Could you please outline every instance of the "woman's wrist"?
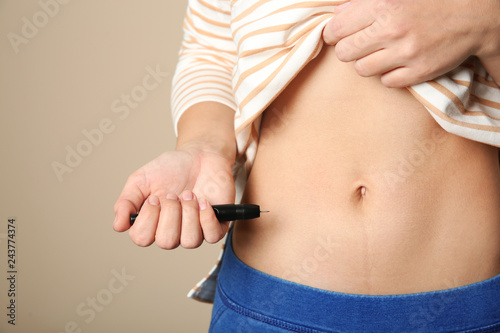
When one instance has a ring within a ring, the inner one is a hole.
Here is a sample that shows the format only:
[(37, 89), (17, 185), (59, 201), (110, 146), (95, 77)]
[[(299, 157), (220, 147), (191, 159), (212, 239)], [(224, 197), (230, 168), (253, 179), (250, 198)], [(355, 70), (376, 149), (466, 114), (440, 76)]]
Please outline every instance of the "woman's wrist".
[(181, 117), (178, 123), (178, 136), (176, 149), (189, 150), (199, 150), (218, 154), (226, 158), (229, 162), (234, 163), (236, 156), (236, 140), (234, 128), (234, 111), (230, 108), (219, 103), (211, 102), (204, 102), (195, 105), (186, 110)]
[(191, 138), (190, 140), (177, 140), (176, 150), (182, 150), (190, 152), (196, 151), (200, 151), (210, 153), (217, 154), (226, 159), (231, 165), (234, 164), (236, 157), (236, 140), (224, 140), (212, 136), (208, 137)]

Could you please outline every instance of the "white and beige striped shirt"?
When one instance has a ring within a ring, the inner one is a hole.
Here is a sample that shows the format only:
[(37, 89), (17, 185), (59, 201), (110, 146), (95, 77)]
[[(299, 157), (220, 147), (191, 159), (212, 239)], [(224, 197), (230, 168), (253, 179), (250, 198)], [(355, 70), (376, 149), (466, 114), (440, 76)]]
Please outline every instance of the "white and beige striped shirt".
[[(255, 157), (258, 140), (261, 114), (306, 64), (317, 56), (323, 45), (322, 31), (328, 20), (332, 18), (334, 8), (346, 1), (263, 0), (190, 0), (184, 23), (184, 38), (175, 75), (173, 79), (172, 110), (177, 135), (177, 123), (182, 113), (194, 104), (205, 101), (221, 102), (235, 110), (234, 124), (237, 139), (238, 155), (234, 170), (237, 186), (237, 193), (241, 196), (242, 189)], [(446, 131), (473, 140), (500, 147), (500, 90), (476, 57), (472, 57), (454, 70), (434, 80), (416, 85), (407, 88)], [(214, 284), (218, 270), (215, 266), (211, 273), (193, 289), (188, 296), (204, 301), (212, 301)]]

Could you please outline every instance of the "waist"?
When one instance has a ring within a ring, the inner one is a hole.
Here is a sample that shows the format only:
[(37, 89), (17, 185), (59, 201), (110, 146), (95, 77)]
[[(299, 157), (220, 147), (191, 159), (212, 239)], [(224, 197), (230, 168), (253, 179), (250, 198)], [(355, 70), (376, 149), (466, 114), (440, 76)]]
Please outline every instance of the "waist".
[[(458, 288), (452, 288), (435, 292), (416, 293), (404, 295), (376, 296), (332, 292), (308, 287), (274, 277), (251, 268), (234, 255), (230, 231), (226, 244), (226, 248), (218, 278), (216, 299), (213, 308), (217, 308), (223, 303), (232, 308), (234, 312), (254, 319), (260, 324), (292, 328), (299, 332), (317, 331), (354, 332), (408, 332), (464, 331), (482, 328), (486, 331), (500, 327), (500, 275), (490, 279)], [(231, 325), (239, 321), (232, 318), (226, 320), (225, 325)], [(252, 322), (244, 321), (246, 326)]]
[[(384, 89), (374, 81), (359, 78), (348, 65), (336, 63), (325, 51), (305, 69), (265, 112), (262, 121), (259, 149), (247, 185), (243, 201), (261, 204), (262, 208), (272, 212), (255, 221), (237, 222), (235, 230), (235, 252), (247, 264), (264, 272), (289, 280), (333, 291), (368, 294), (386, 294), (420, 292), (454, 287), (483, 280), (500, 273), (500, 176), (496, 149), (446, 133), (436, 123), (424, 108), (405, 91)], [(350, 93), (354, 86), (360, 89)]]

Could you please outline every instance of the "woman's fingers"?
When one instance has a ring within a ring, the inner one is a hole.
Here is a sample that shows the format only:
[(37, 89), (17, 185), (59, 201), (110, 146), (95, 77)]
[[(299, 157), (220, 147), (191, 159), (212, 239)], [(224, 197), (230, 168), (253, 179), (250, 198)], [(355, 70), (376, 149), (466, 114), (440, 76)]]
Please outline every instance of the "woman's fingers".
[(130, 214), (134, 214), (138, 212), (146, 199), (150, 194), (149, 189), (144, 185), (143, 176), (138, 172), (134, 172), (128, 179), (114, 206), (115, 218), (113, 225), (114, 230), (120, 232), (127, 231), (130, 227)]
[(176, 194), (171, 193), (166, 195), (166, 199), (161, 203), (161, 212), (155, 236), (156, 243), (160, 248), (169, 250), (177, 248), (180, 244), (181, 226), (182, 210), (180, 201)]
[(203, 232), (203, 236), (205, 240), (209, 243), (215, 243), (222, 239), (228, 230), (229, 222), (224, 222), (222, 223), (217, 220), (215, 213), (211, 206), (205, 198), (199, 199), (200, 217), (200, 224)]
[(161, 249), (175, 249), (180, 245), (185, 248), (190, 249), (199, 247), (205, 239), (208, 243), (215, 243), (222, 239), (228, 230), (229, 226), (229, 222), (220, 223), (217, 219), (213, 209), (206, 199), (202, 199), (198, 200), (195, 194), (191, 191), (184, 191), (179, 197), (175, 194), (171, 193), (163, 198), (156, 195), (150, 195), (144, 203), (139, 214), (129, 232), (130, 237), (135, 244), (143, 247), (151, 245), (154, 241)]
[(113, 229), (118, 232), (124, 232), (130, 228), (130, 214), (135, 214), (138, 210), (137, 206), (131, 201), (127, 199), (119, 199), (116, 203), (114, 207), (115, 213), (115, 219), (113, 223)]
[(185, 191), (180, 195), (182, 207), (182, 216), (181, 233), (180, 242), (181, 246), (188, 249), (197, 248), (202, 244), (203, 240), (203, 233), (200, 225), (199, 212), (199, 205), (196, 197), (193, 192), (189, 191)]
[(152, 244), (155, 240), (155, 235), (157, 227), (159, 215), (160, 215), (160, 199), (155, 195), (150, 195), (143, 205), (141, 211), (136, 220), (133, 226), (130, 228), (129, 233), (130, 237), (135, 244), (139, 246), (148, 246)]
[(350, 2), (340, 6), (341, 7), (335, 10), (336, 15), (327, 23), (323, 31), (323, 38), (325, 43), (329, 45), (335, 45), (342, 39), (366, 28), (370, 26), (375, 20), (374, 16), (364, 8), (366, 1), (362, 2), (356, 1), (350, 1)]

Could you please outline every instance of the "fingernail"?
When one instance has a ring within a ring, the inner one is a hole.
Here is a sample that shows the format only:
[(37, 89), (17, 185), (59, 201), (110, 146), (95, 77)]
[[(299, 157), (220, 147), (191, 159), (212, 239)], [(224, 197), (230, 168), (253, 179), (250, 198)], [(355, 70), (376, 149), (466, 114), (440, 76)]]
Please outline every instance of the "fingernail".
[(154, 205), (152, 206), (156, 206), (159, 205), (160, 201), (159, 203), (159, 199), (156, 195), (153, 195), (149, 196), (148, 200), (149, 204)]
[(169, 200), (177, 200), (178, 198), (176, 194), (170, 193), (168, 194), (167, 194), (166, 198)]
[(200, 210), (204, 210), (208, 207), (208, 203), (206, 199), (203, 198), (199, 200), (199, 206)]
[(185, 191), (182, 195), (182, 199), (185, 200), (193, 200), (193, 193), (190, 191)]

